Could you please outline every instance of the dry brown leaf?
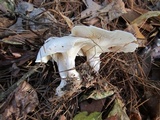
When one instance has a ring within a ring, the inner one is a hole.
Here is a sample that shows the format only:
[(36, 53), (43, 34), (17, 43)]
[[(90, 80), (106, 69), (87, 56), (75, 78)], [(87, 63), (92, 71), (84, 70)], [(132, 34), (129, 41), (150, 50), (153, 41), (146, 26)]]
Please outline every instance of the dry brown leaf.
[(130, 120), (142, 120), (142, 118), (139, 111), (137, 110), (136, 110), (132, 112), (129, 117), (130, 117)]
[(148, 19), (152, 17), (156, 17), (160, 16), (160, 11), (148, 11), (148, 12), (135, 19), (135, 20), (131, 22), (131, 24), (135, 24), (135, 22), (138, 26), (142, 26), (147, 20)]
[(20, 68), (15, 64), (17, 63), (13, 63), (12, 67), (12, 71), (11, 74), (16, 77), (17, 76), (18, 76), (19, 71), (20, 73)]
[(61, 115), (59, 119), (60, 120), (67, 120), (65, 116), (63, 115)]
[(40, 6), (44, 3), (46, 2), (43, 0), (33, 0), (33, 4), (36, 6)]
[(140, 31), (137, 25), (138, 24), (135, 24), (131, 25), (135, 31), (135, 34), (138, 39), (145, 39), (145, 37)]
[(160, 95), (154, 91), (152, 90), (147, 90), (149, 91), (145, 91), (145, 96), (147, 100), (148, 98), (148, 101), (144, 104), (146, 109), (148, 112), (150, 116), (151, 120), (159, 120), (160, 116)]
[[(105, 3), (104, 3), (105, 5), (100, 5), (95, 2), (91, 0), (87, 0), (86, 2), (88, 6), (88, 8), (84, 11), (81, 12), (81, 17), (82, 19), (88, 17), (90, 17), (85, 20), (89, 21), (92, 20), (92, 19), (97, 17), (101, 19), (106, 21), (107, 23), (120, 16), (124, 13), (126, 13), (125, 7), (123, 1), (121, 0), (105, 1)], [(91, 23), (93, 24), (95, 24), (95, 20), (94, 19), (94, 23), (92, 21)], [(87, 22), (88, 23), (89, 23), (91, 22)]]
[(134, 5), (134, 0), (128, 0), (127, 2), (129, 5), (132, 10)]
[[(2, 39), (2, 42), (14, 45), (23, 45), (24, 44), (26, 39), (28, 40), (40, 37), (38, 36), (32, 32), (27, 32), (29, 33), (25, 33), (11, 36), (7, 37)], [(46, 30), (42, 30), (41, 32), (41, 30), (37, 33), (40, 34), (42, 33)]]
[(0, 25), (1, 28), (6, 28), (14, 23), (14, 20), (10, 20), (9, 18), (4, 17), (0, 17), (0, 22), (1, 20)]
[(141, 15), (140, 13), (130, 9), (125, 10), (128, 12), (124, 14), (123, 13), (122, 17), (126, 22), (130, 23), (135, 19)]
[(82, 101), (80, 104), (80, 110), (82, 111), (86, 111), (90, 113), (95, 111), (100, 112), (101, 112), (102, 109), (105, 104), (106, 98), (98, 100), (94, 100), (94, 98), (91, 102), (91, 103), (87, 101), (89, 100)]
[(25, 81), (26, 82), (24, 82), (16, 89), (12, 95), (13, 95), (11, 100), (5, 109), (5, 110), (2, 115), (3, 115), (3, 119), (6, 120), (14, 120), (14, 117), (17, 120), (21, 118), (21, 119), (25, 120), (28, 113), (32, 112), (34, 111), (36, 106), (39, 104), (38, 97), (36, 92), (32, 87), (32, 86)]
[(61, 13), (60, 11), (59, 13), (63, 18), (66, 22), (70, 29), (72, 29), (74, 25), (72, 21), (70, 20), (71, 19)]
[(116, 114), (115, 116), (108, 117), (108, 118), (104, 120), (119, 120), (120, 119)]
[(92, 0), (86, 0), (86, 3), (88, 7), (87, 9), (81, 12), (81, 18), (85, 18), (86, 17), (91, 16), (90, 19), (91, 19), (97, 16), (97, 12), (102, 6), (97, 4), (97, 3)]
[(117, 18), (123, 14), (127, 12), (126, 11), (124, 3), (122, 0), (113, 0), (112, 2), (108, 4), (103, 8), (100, 10), (99, 9), (99, 14), (103, 14), (106, 13), (104, 14), (108, 13), (108, 21), (112, 21), (113, 19)]
[(147, 43), (147, 39), (145, 37), (140, 31), (137, 25), (135, 24), (131, 25), (127, 25), (129, 26), (124, 30), (127, 31), (135, 35), (138, 41), (137, 40), (139, 47), (145, 47)]

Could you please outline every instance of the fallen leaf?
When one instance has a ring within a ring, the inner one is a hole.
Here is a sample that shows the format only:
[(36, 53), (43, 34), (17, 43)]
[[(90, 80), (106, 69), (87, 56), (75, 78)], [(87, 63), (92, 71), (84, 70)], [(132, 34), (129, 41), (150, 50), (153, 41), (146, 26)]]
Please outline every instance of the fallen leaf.
[(120, 119), (116, 114), (115, 116), (108, 117), (108, 118), (104, 120), (119, 120)]
[(90, 19), (91, 19), (97, 16), (97, 12), (102, 6), (97, 4), (97, 3), (92, 0), (86, 0), (87, 8), (87, 9), (81, 12), (81, 18), (85, 18), (89, 16), (91, 16)]
[(74, 120), (102, 120), (102, 117), (100, 112), (94, 112), (88, 115), (88, 112), (80, 112), (80, 113), (76, 115), (73, 119)]
[(17, 63), (13, 63), (12, 68), (11, 67), (12, 73), (11, 71), (12, 76), (17, 77), (18, 73), (20, 72), (20, 68), (15, 64)]
[[(88, 21), (84, 23), (93, 23), (91, 24), (95, 23), (94, 24), (96, 23), (94, 22), (98, 20), (95, 20), (91, 22), (88, 22), (91, 20), (97, 17), (98, 18), (106, 21), (107, 23), (111, 21), (116, 18), (117, 18), (123, 14), (126, 13), (125, 6), (124, 7), (124, 2), (121, 0), (115, 0), (106, 2), (106, 4), (104, 5), (100, 5), (95, 2), (91, 0), (86, 0), (86, 1), (88, 8), (85, 10), (81, 12), (81, 19), (86, 18), (86, 21)], [(88, 17), (90, 18), (87, 18)]]
[[(147, 100), (145, 104), (144, 102), (144, 108), (145, 108), (147, 112), (145, 112), (146, 115), (150, 117), (151, 120), (159, 120), (160, 116), (160, 96), (157, 90), (157, 92), (153, 91), (155, 90), (150, 89), (146, 91), (145, 92), (145, 97), (148, 101)], [(157, 87), (159, 87), (158, 84)], [(154, 87), (156, 87), (155, 85)]]
[(9, 50), (12, 55), (16, 58), (20, 58), (24, 53), (25, 52), (27, 51), (11, 46), (9, 46)]
[(40, 6), (44, 3), (46, 3), (42, 0), (33, 0), (33, 4), (36, 6)]
[(8, 59), (0, 60), (0, 67), (10, 65), (14, 63), (17, 63), (17, 66), (19, 66), (32, 59), (35, 58), (35, 54), (36, 56), (35, 52), (28, 51), (24, 53), (20, 58), (16, 58), (16, 59), (12, 57), (12, 59)]
[(147, 43), (147, 39), (145, 37), (140, 31), (137, 25), (135, 24), (131, 24), (133, 25), (128, 25), (128, 27), (124, 30), (127, 31), (135, 35), (136, 36), (139, 47), (145, 47)]
[(115, 101), (114, 105), (108, 116), (108, 118), (113, 116), (117, 116), (118, 120), (130, 120), (127, 114), (126, 113), (126, 108), (124, 107), (124, 103), (118, 98), (116, 98)]
[(127, 9), (125, 14), (122, 15), (122, 17), (126, 22), (130, 23), (141, 15), (140, 13), (130, 9)]
[[(13, 24), (15, 20), (11, 20), (8, 18), (4, 17), (0, 17), (0, 22), (1, 20), (0, 25), (1, 28), (6, 28)], [(2, 34), (3, 33), (4, 35), (4, 32), (0, 33)], [(0, 30), (0, 32), (1, 32), (1, 31)]]
[[(13, 118), (17, 119), (16, 120), (20, 119), (24, 119), (25, 120), (25, 119), (27, 116), (27, 114), (34, 111), (36, 106), (39, 104), (38, 97), (36, 92), (32, 87), (32, 86), (25, 81), (26, 82), (23, 82), (12, 94), (12, 98), (10, 102), (9, 100), (9, 104), (6, 107), (3, 113), (2, 114), (4, 119), (7, 120), (14, 120)], [(10, 99), (10, 97), (8, 97), (6, 101)]]
[(88, 112), (84, 111), (86, 112), (81, 112), (76, 115), (73, 119), (74, 120), (84, 120), (88, 114)]
[[(23, 45), (24, 44), (26, 39), (32, 39), (30, 38), (34, 39), (32, 38), (38, 38), (38, 36), (32, 32), (28, 32), (30, 33), (25, 33), (11, 36), (7, 37), (2, 39), (2, 42), (9, 44), (16, 45)], [(39, 35), (41, 32), (42, 31), (39, 31)]]
[(140, 31), (137, 25), (138, 24), (134, 24), (127, 26), (130, 27), (131, 30), (133, 30), (133, 32), (129, 30), (127, 31), (132, 33), (137, 37), (135, 38), (142, 39), (147, 39), (145, 37)]
[(9, 12), (14, 12), (15, 6), (15, 4), (13, 0), (6, 0), (8, 1), (4, 0), (0, 0), (0, 10), (6, 13)]
[(130, 8), (133, 9), (134, 3), (136, 1), (132, 0), (128, 0), (128, 2), (126, 3), (128, 3)]
[(102, 99), (110, 96), (114, 94), (114, 91), (113, 90), (109, 90), (108, 88), (108, 91), (100, 90), (96, 90), (91, 93), (88, 97), (87, 99), (91, 98), (95, 100)]
[(135, 19), (135, 20), (130, 23), (133, 24), (137, 24), (138, 26), (142, 26), (147, 20), (148, 19), (152, 17), (156, 17), (160, 16), (160, 11), (147, 11), (149, 12), (145, 13), (139, 17)]
[(63, 18), (66, 22), (70, 29), (72, 29), (74, 24), (73, 23), (70, 19), (71, 18), (69, 18), (61, 13), (60, 11), (59, 13)]
[(59, 119), (60, 120), (67, 120), (65, 116), (63, 115), (61, 115)]
[(19, 2), (17, 6), (15, 11), (24, 15), (27, 13), (25, 12), (30, 12), (34, 10), (34, 8), (33, 4), (32, 4), (28, 2), (21, 2), (23, 1)]
[(106, 98), (98, 100), (89, 99), (91, 100), (85, 100), (80, 103), (80, 110), (82, 111), (86, 111), (90, 113), (95, 111), (100, 112), (102, 111), (100, 110), (102, 110), (104, 105), (105, 105)]
[(108, 21), (112, 21), (113, 19), (117, 18), (123, 14), (127, 12), (126, 11), (124, 3), (122, 0), (113, 0), (112, 2), (108, 4), (103, 8), (99, 10), (98, 11), (100, 15), (106, 13), (104, 14), (108, 13), (108, 17), (107, 15), (108, 18)]
[(142, 118), (140, 112), (137, 110), (133, 111), (132, 111), (129, 117), (130, 117), (130, 120), (142, 120)]

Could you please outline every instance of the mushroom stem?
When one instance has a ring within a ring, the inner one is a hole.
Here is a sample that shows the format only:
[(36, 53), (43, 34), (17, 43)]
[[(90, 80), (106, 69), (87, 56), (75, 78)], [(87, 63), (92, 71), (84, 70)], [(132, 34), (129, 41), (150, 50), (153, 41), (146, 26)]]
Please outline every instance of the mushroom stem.
[[(97, 54), (95, 50), (87, 50), (85, 54), (87, 56), (87, 60), (89, 64), (93, 69), (96, 73), (98, 73), (100, 68), (100, 61), (101, 63), (100, 59), (100, 55), (101, 53), (98, 54), (98, 52)], [(92, 48), (95, 49), (95, 48), (96, 47)], [(82, 49), (83, 49), (83, 48), (82, 47)]]

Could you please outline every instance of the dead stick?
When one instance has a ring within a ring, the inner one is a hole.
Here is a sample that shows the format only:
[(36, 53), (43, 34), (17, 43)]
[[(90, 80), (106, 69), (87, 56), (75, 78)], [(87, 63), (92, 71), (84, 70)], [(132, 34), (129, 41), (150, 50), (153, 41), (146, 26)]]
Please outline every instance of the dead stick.
[(26, 78), (27, 78), (33, 74), (40, 66), (38, 63), (37, 65), (36, 65), (30, 70), (26, 73), (15, 83), (10, 87), (7, 91), (3, 92), (0, 93), (0, 103), (2, 101), (12, 92), (20, 85), (22, 85), (20, 84), (26, 80)]

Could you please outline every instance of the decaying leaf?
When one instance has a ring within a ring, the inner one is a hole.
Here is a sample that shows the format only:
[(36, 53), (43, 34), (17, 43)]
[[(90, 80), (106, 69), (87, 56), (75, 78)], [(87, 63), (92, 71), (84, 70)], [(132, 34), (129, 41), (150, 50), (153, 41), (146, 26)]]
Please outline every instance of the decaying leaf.
[(135, 19), (135, 20), (130, 23), (133, 24), (137, 24), (138, 26), (142, 26), (147, 20), (148, 19), (152, 17), (156, 17), (160, 16), (160, 11), (148, 11), (148, 12)]
[(108, 118), (115, 116), (117, 116), (115, 117), (119, 120), (130, 120), (127, 114), (126, 113), (126, 109), (123, 102), (118, 98), (116, 98), (114, 104), (114, 105), (111, 111), (108, 116)]
[(8, 1), (4, 0), (0, 0), (0, 10), (6, 13), (9, 12), (14, 12), (15, 6), (14, 0), (6, 0)]
[[(4, 17), (0, 17), (0, 22), (1, 20), (0, 25), (1, 28), (6, 28), (14, 23), (14, 20), (10, 20), (9, 18)], [(2, 32), (0, 35), (1, 37)], [(0, 30), (0, 32), (1, 32), (1, 31)], [(4, 33), (3, 32), (3, 34), (4, 34)]]
[(129, 23), (131, 23), (134, 19), (138, 18), (141, 14), (140, 13), (130, 9), (127, 9), (126, 12), (128, 12), (124, 14), (123, 13), (122, 18)]
[(130, 120), (142, 120), (142, 118), (140, 112), (137, 110), (135, 110), (131, 112), (130, 117), (129, 115)]
[(57, 22), (53, 15), (48, 11), (47, 12), (45, 8), (35, 8), (33, 5), (33, 4), (26, 2), (20, 2), (17, 6), (16, 10), (15, 11), (16, 13), (20, 15), (17, 20), (16, 23), (9, 28), (10, 30), (15, 31), (21, 33), (25, 31), (30, 28), (30, 29), (35, 30), (45, 29), (49, 26), (53, 24), (55, 21), (55, 23)]
[(96, 112), (90, 113), (88, 116), (88, 112), (80, 112), (80, 113), (76, 115), (73, 119), (74, 120), (102, 120), (101, 115), (101, 113), (100, 112)]
[[(150, 90), (145, 91), (145, 97), (146, 97), (148, 101), (146, 101), (145, 105), (144, 103), (146, 111), (148, 111), (148, 113), (151, 113), (149, 115), (145, 114), (150, 117), (151, 120), (159, 120), (160, 118), (160, 97), (159, 93), (156, 92), (150, 89)], [(159, 87), (158, 84), (157, 87)]]
[(105, 98), (110, 96), (114, 94), (114, 92), (111, 88), (110, 89), (108, 85), (104, 86), (106, 87), (105, 90), (101, 89), (92, 91), (90, 94), (91, 95), (88, 95), (86, 99), (93, 98), (91, 99), (97, 100)]
[(145, 37), (140, 31), (137, 25), (135, 24), (131, 24), (133, 25), (128, 25), (128, 26), (125, 30), (135, 35), (136, 36), (139, 47), (145, 47), (147, 42), (147, 39)]
[(88, 8), (85, 10), (81, 12), (81, 18), (84, 18), (88, 16), (92, 16), (89, 18), (91, 19), (97, 16), (97, 12), (102, 6), (97, 4), (97, 3), (92, 0), (86, 0), (87, 6)]
[(23, 82), (12, 94), (12, 98), (10, 99), (11, 98), (7, 99), (11, 101), (8, 101), (9, 104), (7, 106), (4, 111), (2, 115), (3, 115), (3, 120), (14, 120), (15, 117), (16, 120), (21, 119), (25, 120), (26, 117), (28, 113), (32, 112), (34, 111), (36, 106), (39, 104), (38, 97), (36, 92), (32, 87), (32, 86), (25, 81), (26, 82)]
[(91, 98), (96, 100), (105, 98), (114, 94), (114, 91), (110, 90), (112, 91), (102, 91), (104, 92), (100, 91), (95, 91), (87, 98)]
[(95, 112), (93, 111), (101, 112), (105, 104), (106, 100), (106, 98), (102, 99), (96, 100), (93, 99), (85, 100), (81, 102), (80, 103), (80, 111), (86, 111), (90, 113)]
[(61, 115), (59, 119), (60, 120), (67, 120), (65, 116), (63, 115)]
[(106, 5), (105, 7), (99, 10), (99, 14), (102, 15), (100, 14), (104, 14), (108, 13), (108, 15), (106, 19), (108, 22), (113, 20), (113, 19), (117, 18), (123, 14), (126, 13), (124, 2), (121, 0), (112, 0), (112, 2), (107, 4)]
[(72, 21), (69, 19), (71, 18), (69, 18), (61, 13), (61, 12), (58, 13), (61, 15), (68, 25), (70, 29), (73, 28), (73, 24), (74, 25)]
[[(95, 2), (91, 0), (86, 0), (86, 3), (88, 8), (85, 10), (81, 12), (81, 18), (84, 19), (82, 18), (87, 18), (87, 19), (85, 20), (90, 21), (92, 21), (89, 23), (93, 23), (93, 21), (98, 21), (95, 18), (97, 17), (106, 21), (107, 23), (111, 21), (116, 18), (117, 18), (123, 14), (126, 13), (125, 7), (123, 1), (121, 0), (116, 0), (108, 1), (108, 2), (106, 1), (102, 4), (104, 5), (100, 5)], [(88, 18), (87, 17), (90, 17)]]
[(27, 13), (25, 12), (31, 12), (35, 9), (34, 8), (33, 4), (32, 4), (28, 2), (20, 2), (17, 6), (15, 11), (24, 15)]
[[(31, 32), (27, 32), (29, 33), (25, 33), (11, 36), (7, 37), (2, 39), (2, 42), (9, 44), (16, 45), (23, 45), (25, 42), (25, 40), (28, 40), (32, 38), (33, 39), (39, 37), (37, 35)], [(43, 33), (43, 29), (42, 31), (39, 31), (39, 33)]]

